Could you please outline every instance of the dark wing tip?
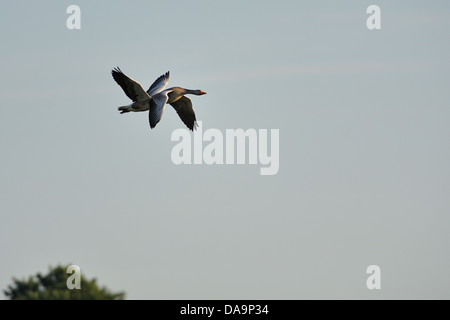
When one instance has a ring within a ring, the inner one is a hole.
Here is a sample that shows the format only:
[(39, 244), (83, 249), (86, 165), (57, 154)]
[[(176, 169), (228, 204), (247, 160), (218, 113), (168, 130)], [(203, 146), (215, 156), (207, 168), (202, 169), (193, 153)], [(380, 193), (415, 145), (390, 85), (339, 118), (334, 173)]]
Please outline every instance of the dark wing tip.
[(188, 129), (192, 131), (196, 130), (198, 126), (196, 120), (193, 120), (195, 121), (189, 123), (189, 121), (184, 121), (183, 119), (184, 124), (188, 127)]
[(156, 107), (156, 104), (153, 99), (150, 100), (149, 117), (149, 121), (150, 127), (151, 129), (155, 128), (155, 127), (158, 122), (157, 116), (156, 115), (154, 111)]
[(186, 126), (189, 130), (193, 131), (197, 129), (198, 125), (197, 126), (197, 122), (194, 118), (194, 121), (190, 122), (186, 119), (181, 119), (182, 121)]
[(116, 68), (113, 68), (111, 72), (113, 75), (119, 73), (123, 74), (123, 73), (119, 67), (114, 67)]

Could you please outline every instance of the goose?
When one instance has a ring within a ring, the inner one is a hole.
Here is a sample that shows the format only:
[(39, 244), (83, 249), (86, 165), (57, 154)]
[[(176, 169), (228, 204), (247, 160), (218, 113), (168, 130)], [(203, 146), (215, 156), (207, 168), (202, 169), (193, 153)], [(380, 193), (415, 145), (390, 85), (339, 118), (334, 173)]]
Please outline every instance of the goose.
[(118, 107), (121, 114), (129, 112), (140, 112), (149, 110), (149, 123), (152, 130), (161, 119), (166, 105), (170, 104), (176, 111), (183, 123), (192, 131), (197, 126), (195, 113), (193, 109), (192, 102), (186, 95), (188, 94), (199, 95), (203, 95), (207, 93), (201, 90), (195, 90), (176, 87), (165, 89), (169, 80), (169, 71), (157, 78), (146, 92), (137, 81), (127, 76), (121, 71), (119, 67), (112, 69), (112, 77), (132, 101), (130, 105)]

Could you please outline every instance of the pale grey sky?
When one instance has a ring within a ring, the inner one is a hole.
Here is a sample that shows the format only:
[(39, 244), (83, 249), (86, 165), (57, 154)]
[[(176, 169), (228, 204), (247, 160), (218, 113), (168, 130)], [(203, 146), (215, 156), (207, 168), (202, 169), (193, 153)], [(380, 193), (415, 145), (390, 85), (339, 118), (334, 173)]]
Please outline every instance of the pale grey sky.
[[(66, 29), (67, 9), (71, 1), (3, 3), (0, 19), (2, 46), (0, 96), (2, 115), (0, 119), (0, 242), (0, 289), (5, 289), (12, 279), (46, 271), (49, 265), (76, 263), (83, 273), (114, 290), (125, 290), (129, 299), (253, 299), (354, 298), (363, 299), (424, 298), (450, 298), (449, 258), (450, 226), (450, 95), (449, 84), (450, 50), (450, 3), (446, 1), (421, 2), (415, 1), (172, 1), (168, 2), (136, 1), (107, 2), (77, 1), (81, 9), (81, 30)], [(119, 114), (116, 108), (130, 102), (109, 73), (116, 65), (146, 88), (165, 71), (171, 71), (170, 85), (205, 90), (208, 95), (192, 98), (198, 119), (206, 129), (280, 129), (280, 170), (276, 176), (259, 176), (259, 165), (173, 165), (169, 154), (176, 143), (170, 140), (171, 133), (183, 125), (170, 105), (156, 128), (150, 131), (147, 113)], [(366, 288), (366, 268), (373, 264), (380, 265), (382, 289), (371, 291)], [(366, 8), (373, 3), (381, 7), (381, 30), (366, 29)]]

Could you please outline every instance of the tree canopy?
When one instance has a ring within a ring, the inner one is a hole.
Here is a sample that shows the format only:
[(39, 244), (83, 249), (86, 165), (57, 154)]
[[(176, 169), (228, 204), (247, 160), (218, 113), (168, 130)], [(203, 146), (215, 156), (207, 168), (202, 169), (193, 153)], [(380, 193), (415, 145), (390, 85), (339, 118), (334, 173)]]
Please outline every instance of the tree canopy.
[(4, 293), (10, 300), (122, 300), (126, 297), (124, 292), (118, 292), (114, 293), (105, 287), (99, 287), (95, 278), (89, 280), (81, 273), (81, 289), (69, 289), (67, 286), (67, 279), (72, 275), (67, 273), (67, 267), (58, 264), (58, 266), (49, 268), (49, 272), (44, 275), (40, 273), (22, 280), (13, 277), (13, 284), (8, 286)]

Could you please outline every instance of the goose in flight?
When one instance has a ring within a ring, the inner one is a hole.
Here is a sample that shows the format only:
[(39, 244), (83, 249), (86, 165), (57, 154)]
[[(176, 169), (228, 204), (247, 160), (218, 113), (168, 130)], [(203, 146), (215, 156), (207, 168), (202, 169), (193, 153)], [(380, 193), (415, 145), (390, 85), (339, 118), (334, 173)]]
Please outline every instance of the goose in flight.
[(201, 90), (194, 90), (177, 87), (165, 89), (169, 80), (169, 72), (167, 72), (156, 79), (146, 92), (139, 83), (126, 75), (117, 67), (112, 70), (112, 76), (129, 98), (133, 101), (130, 105), (118, 107), (121, 114), (129, 112), (137, 112), (149, 110), (149, 117), (150, 127), (153, 129), (162, 117), (166, 104), (172, 105), (183, 122), (191, 131), (196, 127), (196, 119), (191, 100), (185, 96), (187, 94), (202, 95), (207, 93)]

